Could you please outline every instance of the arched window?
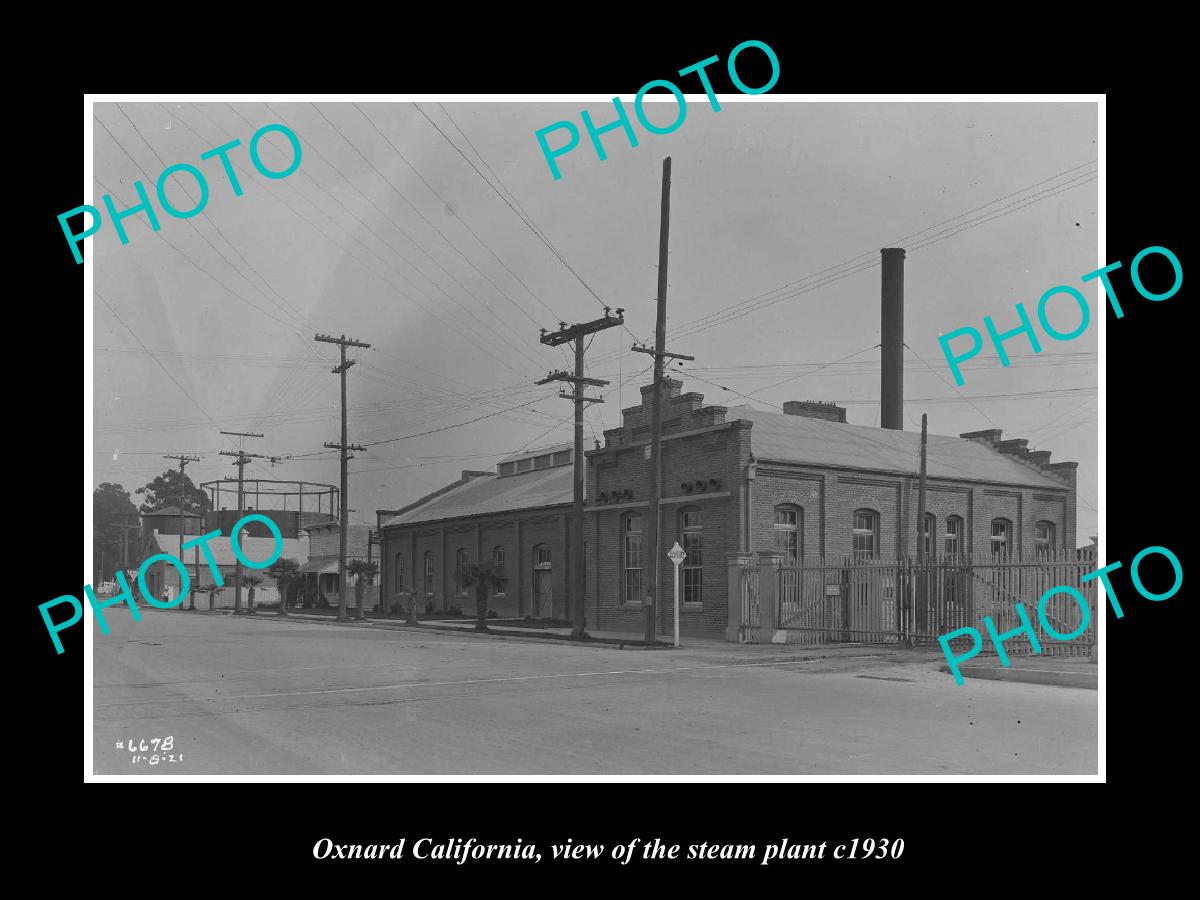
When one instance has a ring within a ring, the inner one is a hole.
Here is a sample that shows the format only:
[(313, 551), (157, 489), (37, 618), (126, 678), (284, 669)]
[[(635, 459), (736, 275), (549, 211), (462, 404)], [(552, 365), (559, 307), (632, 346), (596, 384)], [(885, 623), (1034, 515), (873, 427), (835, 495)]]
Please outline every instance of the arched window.
[(936, 517), (930, 513), (926, 513), (924, 518), (922, 539), (923, 543), (922, 549), (924, 556), (929, 557), (936, 553)]
[(682, 599), (684, 603), (701, 603), (703, 594), (703, 540), (702, 515), (700, 509), (684, 509), (680, 513), (681, 546), (687, 555), (682, 565), (683, 573), (683, 595)]
[(402, 552), (395, 554), (395, 563), (394, 567), (395, 575), (395, 593), (399, 594), (403, 592), (405, 588), (404, 583), (404, 558)]
[[(498, 545), (493, 548), (492, 555), (493, 564), (499, 575), (505, 575), (505, 551), (503, 545)], [(493, 596), (505, 596), (505, 587), (497, 588), (493, 587), (492, 592)]]
[(434, 560), (432, 551), (426, 551), (424, 555), (424, 567), (423, 571), (424, 581), (424, 592), (427, 597), (433, 597), (434, 575)]
[(643, 603), (643, 549), (642, 516), (638, 513), (632, 512), (625, 515), (622, 522), (622, 542), (623, 603)]
[(775, 522), (773, 527), (775, 538), (775, 549), (783, 553), (783, 566), (795, 566), (803, 555), (803, 509), (795, 505), (784, 504), (775, 507)]
[(456, 593), (461, 594), (465, 593), (467, 589), (465, 578), (469, 561), (467, 550), (463, 548), (459, 548), (456, 553), (455, 576), (456, 582)]
[(1046, 556), (1050, 554), (1056, 545), (1055, 536), (1055, 525), (1051, 521), (1038, 521), (1035, 525), (1035, 553), (1039, 556)]
[(1003, 518), (996, 518), (991, 521), (991, 532), (990, 541), (993, 555), (1001, 555), (1010, 552), (1012, 548), (1012, 524), (1010, 520)]
[(879, 547), (879, 513), (867, 508), (860, 508), (853, 513), (853, 548), (854, 556), (860, 558), (867, 558), (877, 556)]
[(963, 542), (963, 519), (956, 515), (950, 515), (946, 521), (945, 553), (949, 556), (957, 555), (965, 551), (965, 546)]

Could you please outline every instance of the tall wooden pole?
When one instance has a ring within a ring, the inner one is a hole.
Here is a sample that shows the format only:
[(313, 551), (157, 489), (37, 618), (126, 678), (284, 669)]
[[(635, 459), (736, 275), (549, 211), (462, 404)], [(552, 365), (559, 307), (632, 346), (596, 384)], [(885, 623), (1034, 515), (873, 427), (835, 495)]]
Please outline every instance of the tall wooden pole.
[[(265, 459), (271, 458), (260, 454), (246, 453), (241, 447), (236, 451), (220, 451), (219, 455), (234, 456), (238, 470), (237, 509), (237, 518), (231, 527), (229, 538), (232, 547), (234, 541), (240, 538), (232, 532), (234, 528), (242, 518), (244, 510), (244, 467), (252, 458)], [(239, 559), (235, 558), (235, 600), (234, 615), (241, 614), (242, 567)], [(264, 436), (260, 433), (245, 433), (225, 431), (220, 431), (224, 435), (235, 436), (239, 438), (252, 437), (260, 438)]]
[(338, 620), (347, 619), (347, 604), (348, 606), (346, 559), (349, 521), (348, 504), (348, 458), (347, 447), (348, 439), (347, 416), (347, 384), (346, 345), (340, 344), (340, 378), (341, 412), (340, 450), (339, 557), (338, 565), (339, 577), (339, 605)]
[[(182, 454), (178, 455), (164, 455), (164, 458), (177, 460), (179, 464), (179, 510), (178, 533), (178, 558), (185, 568), (183, 548), (185, 488), (185, 469), (188, 462), (195, 461), (201, 461), (199, 457)], [(198, 571), (194, 570), (192, 586), (195, 587)], [(182, 593), (182, 578), (180, 587)]]
[[(572, 571), (572, 637), (580, 639), (586, 635), (584, 594), (586, 559), (583, 540), (584, 530), (584, 481), (585, 477), (584, 458), (584, 389), (582, 383), (576, 382), (574, 394), (574, 430), (573, 479), (574, 483), (572, 533), (571, 537), (573, 554)], [(575, 377), (581, 380), (584, 376), (584, 336), (580, 335), (575, 338)]]
[(647, 594), (647, 613), (644, 638), (647, 645), (656, 642), (657, 627), (660, 556), (660, 540), (659, 516), (662, 424), (662, 398), (664, 367), (666, 306), (667, 298), (670, 201), (671, 157), (666, 157), (663, 162), (658, 279), (652, 405), (652, 423), (647, 532), (647, 542), (650, 564), (650, 588)]
[(572, 400), (574, 405), (574, 474), (573, 515), (569, 536), (572, 545), (570, 556), (570, 613), (573, 639), (587, 639), (585, 616), (586, 560), (583, 535), (585, 481), (586, 477), (583, 437), (585, 403), (603, 403), (603, 397), (585, 397), (585, 386), (603, 387), (608, 381), (584, 377), (585, 337), (602, 330), (624, 324), (623, 309), (618, 309), (615, 317), (606, 306), (604, 317), (587, 323), (569, 325), (564, 321), (557, 332), (547, 333), (543, 328), (540, 342), (553, 347), (574, 341), (575, 363), (573, 375), (563, 371), (552, 372), (535, 383), (541, 385), (556, 381), (571, 383), (573, 388), (572, 394), (560, 393), (561, 398)]
[[(927, 414), (922, 414), (921, 427), (920, 458), (917, 518), (917, 562), (918, 566), (917, 597), (917, 607), (915, 619), (917, 633), (923, 633), (926, 619), (926, 606), (928, 594), (928, 575), (926, 571), (925, 534), (926, 502), (927, 440)], [(931, 545), (935, 537), (931, 532), (930, 539)]]
[[(339, 338), (318, 334), (313, 338), (318, 341), (338, 344), (340, 351), (340, 364), (331, 371), (340, 375), (341, 409), (341, 438), (338, 444), (324, 443), (325, 447), (335, 447), (340, 450), (339, 557), (339, 603), (338, 620), (347, 620), (347, 573), (346, 569), (347, 537), (349, 525), (348, 490), (348, 450), (365, 450), (364, 446), (348, 446), (347, 411), (347, 370), (356, 362), (346, 360), (346, 346), (369, 348), (370, 344), (347, 338), (344, 334)], [(357, 612), (359, 619), (364, 616), (360, 607)]]

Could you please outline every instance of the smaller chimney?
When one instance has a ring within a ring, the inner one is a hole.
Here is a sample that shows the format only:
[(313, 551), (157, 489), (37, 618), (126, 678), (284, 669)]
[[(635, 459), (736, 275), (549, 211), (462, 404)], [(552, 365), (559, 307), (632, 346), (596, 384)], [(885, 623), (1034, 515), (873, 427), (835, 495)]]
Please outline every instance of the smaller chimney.
[(846, 423), (846, 409), (832, 402), (812, 401), (786, 401), (783, 406), (783, 414), (824, 420), (841, 423)]

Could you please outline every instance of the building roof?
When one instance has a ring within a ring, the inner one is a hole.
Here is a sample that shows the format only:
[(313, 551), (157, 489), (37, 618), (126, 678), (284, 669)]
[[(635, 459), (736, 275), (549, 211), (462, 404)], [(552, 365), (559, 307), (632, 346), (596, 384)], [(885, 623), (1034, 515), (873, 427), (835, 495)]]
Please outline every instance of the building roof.
[[(918, 474), (921, 433), (843, 424), (821, 419), (763, 411), (748, 406), (728, 407), (726, 423), (740, 419), (752, 422), (751, 447), (756, 459), (910, 474)], [(927, 448), (927, 473), (929, 477), (972, 480), (1065, 489), (1063, 482), (974, 440), (929, 434)]]
[(527, 458), (531, 458), (548, 454), (552, 454), (568, 450), (573, 450), (574, 445), (573, 442), (567, 442), (537, 449), (523, 451), (510, 455), (499, 461), (498, 465), (505, 463)]
[[(351, 523), (347, 535), (347, 557), (366, 557), (368, 553), (368, 546), (369, 538), (372, 528), (368, 525), (360, 525)], [(331, 527), (336, 528), (340, 527), (340, 523), (336, 520), (324, 521), (303, 526), (302, 530), (311, 532), (322, 528)]]
[[(273, 537), (243, 537), (240, 543), (242, 554), (252, 561), (267, 560), (274, 552), (276, 542)], [(222, 535), (207, 542), (214, 563), (219, 566), (234, 566), (239, 563), (234, 555), (227, 535)], [(279, 558), (292, 558), (303, 564), (308, 560), (308, 540), (301, 538), (283, 538), (283, 549)], [(152, 539), (161, 552), (178, 555), (178, 534), (161, 534), (155, 530)], [(202, 567), (206, 558), (203, 547), (184, 549), (185, 561), (190, 565), (192, 552), (198, 552)], [(185, 534), (185, 544), (188, 538)]]
[(466, 482), (422, 505), (413, 508), (383, 523), (384, 527), (409, 523), (441, 520), (466, 516), (519, 510), (572, 503), (573, 497), (573, 468), (568, 465), (501, 477), (489, 473)]

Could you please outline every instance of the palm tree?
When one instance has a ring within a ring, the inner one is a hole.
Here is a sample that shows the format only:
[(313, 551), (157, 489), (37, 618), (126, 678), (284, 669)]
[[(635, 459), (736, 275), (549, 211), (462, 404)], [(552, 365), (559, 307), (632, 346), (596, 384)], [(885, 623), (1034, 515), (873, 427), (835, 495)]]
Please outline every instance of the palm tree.
[(463, 573), (463, 585), (475, 587), (477, 622), (474, 630), (488, 631), (486, 623), (487, 614), (488, 594), (490, 589), (502, 590), (507, 580), (503, 566), (498, 564), (491, 558), (478, 563), (468, 562)]
[(252, 614), (255, 612), (254, 607), (255, 588), (264, 582), (263, 577), (252, 573), (243, 573), (241, 579), (242, 584), (249, 588), (247, 600), (247, 613)]
[[(355, 591), (357, 614), (359, 618), (363, 618), (363, 594), (365, 588), (379, 571), (379, 564), (373, 561), (360, 559), (354, 559), (347, 562), (346, 567), (347, 573), (356, 576)], [(363, 583), (366, 577), (367, 582)]]
[(288, 590), (299, 571), (300, 565), (296, 559), (284, 557), (279, 559), (266, 571), (266, 575), (275, 580), (280, 599), (279, 615), (286, 615), (287, 597)]
[(218, 586), (214, 584), (206, 584), (196, 588), (197, 592), (208, 593), (210, 611), (214, 609), (214, 596), (226, 589), (226, 586)]

